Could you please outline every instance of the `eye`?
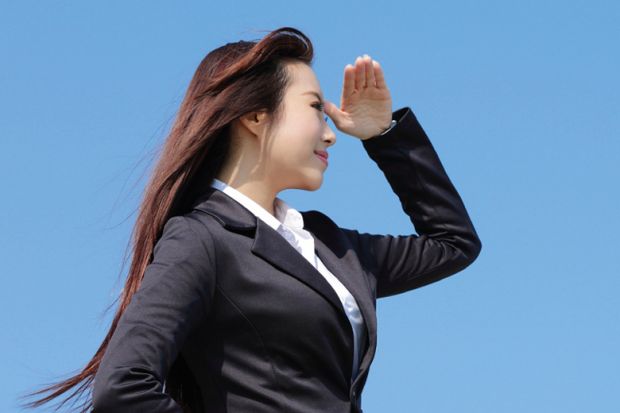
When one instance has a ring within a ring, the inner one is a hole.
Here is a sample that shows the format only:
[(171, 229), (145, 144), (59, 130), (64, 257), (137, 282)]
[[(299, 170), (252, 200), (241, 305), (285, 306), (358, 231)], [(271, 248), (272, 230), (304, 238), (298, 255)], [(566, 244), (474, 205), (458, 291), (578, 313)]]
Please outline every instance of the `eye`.
[(324, 106), (323, 103), (319, 102), (316, 102), (311, 105), (316, 108), (320, 111), (322, 111), (324, 110)]
[[(324, 104), (320, 102), (315, 102), (315, 103), (311, 105), (316, 108), (318, 108), (316, 109), (322, 112), (324, 111)], [(328, 116), (325, 116), (324, 118), (325, 122), (328, 122), (329, 119)]]

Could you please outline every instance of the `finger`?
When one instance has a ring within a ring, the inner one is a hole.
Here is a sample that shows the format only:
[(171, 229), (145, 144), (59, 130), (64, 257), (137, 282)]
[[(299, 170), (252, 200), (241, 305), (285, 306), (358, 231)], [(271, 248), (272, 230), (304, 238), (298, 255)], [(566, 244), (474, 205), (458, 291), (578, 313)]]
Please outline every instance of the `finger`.
[(324, 100), (324, 111), (330, 118), (334, 118), (336, 116), (334, 112), (335, 112), (335, 106), (332, 102), (328, 100)]
[(366, 74), (366, 83), (367, 87), (375, 87), (376, 85), (374, 72), (372, 60), (369, 55), (366, 54), (364, 57)]
[(355, 67), (350, 64), (346, 64), (344, 71), (344, 78), (342, 95), (341, 99), (346, 99), (350, 97), (353, 93), (355, 89)]
[(382, 68), (379, 63), (377, 60), (373, 61), (373, 66), (374, 70), (373, 70), (376, 82), (376, 87), (381, 89), (387, 87), (386, 85), (384, 76)]
[(362, 58), (358, 56), (355, 62), (355, 70), (356, 68), (355, 77), (355, 86), (357, 90), (362, 90), (365, 86), (365, 70), (364, 66), (365, 66)]
[(335, 104), (330, 101), (325, 100), (324, 103), (325, 105), (324, 110), (325, 112), (334, 123), (337, 127), (340, 123), (340, 121), (342, 116), (342, 112)]

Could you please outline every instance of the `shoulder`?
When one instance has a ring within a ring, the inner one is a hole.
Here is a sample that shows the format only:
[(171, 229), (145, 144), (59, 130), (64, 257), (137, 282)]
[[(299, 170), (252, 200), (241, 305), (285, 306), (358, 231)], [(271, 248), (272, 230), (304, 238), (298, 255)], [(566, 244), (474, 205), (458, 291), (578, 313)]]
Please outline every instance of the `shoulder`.
[(339, 227), (333, 219), (326, 214), (320, 211), (316, 210), (299, 211), (303, 215), (304, 226), (314, 232), (324, 233), (328, 233), (333, 236), (335, 231), (336, 233), (339, 229)]
[(304, 220), (304, 226), (323, 241), (327, 245), (331, 247), (332, 249), (337, 250), (350, 246), (351, 242), (347, 229), (340, 227), (333, 219), (323, 212), (316, 210), (309, 210), (307, 211), (299, 211), (302, 213)]
[(209, 218), (204, 217), (192, 211), (182, 215), (175, 215), (168, 218), (164, 225), (160, 236), (155, 246), (154, 252), (157, 256), (158, 250), (164, 249), (168, 251), (177, 251), (179, 255), (206, 256), (215, 257), (215, 243), (209, 223)]
[(336, 225), (332, 219), (329, 216), (322, 212), (317, 210), (308, 210), (304, 211), (299, 211), (302, 215), (304, 219), (304, 223), (321, 223), (325, 225)]

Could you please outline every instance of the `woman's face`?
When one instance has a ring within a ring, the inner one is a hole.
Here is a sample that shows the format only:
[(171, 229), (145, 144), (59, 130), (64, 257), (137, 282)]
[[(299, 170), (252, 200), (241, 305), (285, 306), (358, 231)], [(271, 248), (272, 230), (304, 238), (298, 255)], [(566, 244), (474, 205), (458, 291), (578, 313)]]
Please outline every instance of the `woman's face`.
[(327, 164), (317, 155), (315, 151), (323, 151), (327, 152), (327, 148), (336, 142), (336, 136), (333, 130), (327, 125), (327, 117), (322, 107), (323, 95), (318, 81), (311, 67), (303, 62), (295, 62), (286, 64), (291, 78), (283, 100), (282, 116), (274, 126), (267, 143), (266, 151), (268, 156), (271, 179), (275, 181), (277, 187), (285, 189), (292, 188), (315, 190), (321, 186)]

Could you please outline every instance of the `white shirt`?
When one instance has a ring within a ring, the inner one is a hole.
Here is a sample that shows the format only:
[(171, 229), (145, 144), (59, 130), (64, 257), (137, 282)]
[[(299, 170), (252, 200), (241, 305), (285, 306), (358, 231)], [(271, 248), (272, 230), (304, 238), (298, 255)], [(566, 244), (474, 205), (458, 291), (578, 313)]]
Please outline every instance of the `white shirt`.
[(256, 202), (231, 186), (214, 177), (211, 186), (225, 193), (240, 203), (255, 215), (278, 232), (309, 262), (314, 266), (333, 288), (339, 297), (348, 318), (351, 324), (354, 338), (354, 352), (351, 381), (356, 377), (358, 371), (360, 354), (359, 345), (360, 338), (363, 331), (363, 319), (355, 299), (346, 288), (325, 266), (315, 252), (314, 240), (311, 234), (304, 229), (303, 217), (300, 212), (294, 209), (277, 196), (274, 201), (275, 217)]

